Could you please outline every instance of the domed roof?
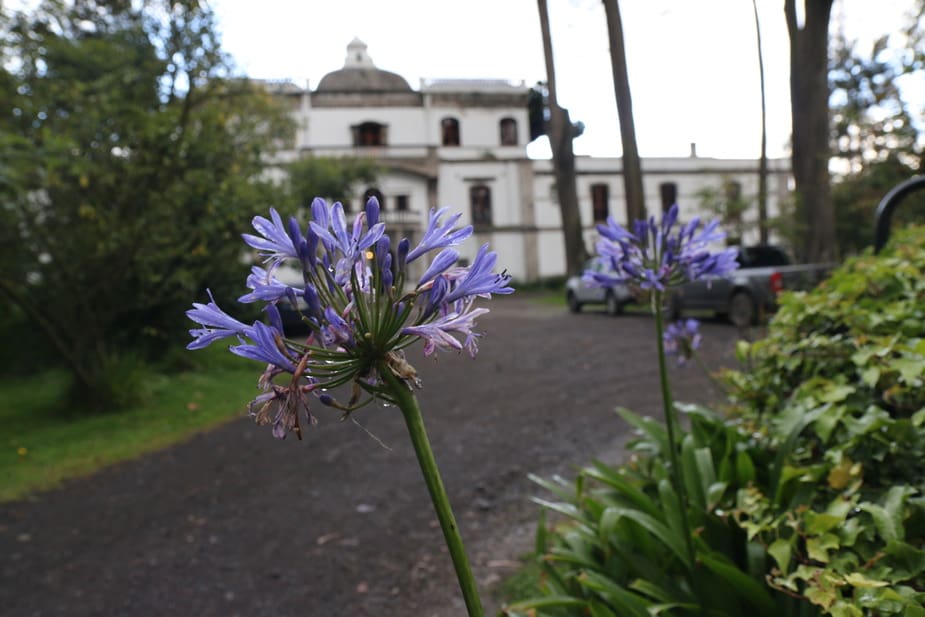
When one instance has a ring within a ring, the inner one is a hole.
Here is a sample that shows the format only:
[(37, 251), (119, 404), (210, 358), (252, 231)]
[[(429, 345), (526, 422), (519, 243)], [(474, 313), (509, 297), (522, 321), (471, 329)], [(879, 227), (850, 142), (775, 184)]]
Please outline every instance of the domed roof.
[(412, 92), (412, 88), (405, 79), (398, 74), (376, 68), (367, 52), (367, 45), (356, 38), (347, 46), (347, 55), (344, 68), (328, 73), (320, 81), (315, 92)]

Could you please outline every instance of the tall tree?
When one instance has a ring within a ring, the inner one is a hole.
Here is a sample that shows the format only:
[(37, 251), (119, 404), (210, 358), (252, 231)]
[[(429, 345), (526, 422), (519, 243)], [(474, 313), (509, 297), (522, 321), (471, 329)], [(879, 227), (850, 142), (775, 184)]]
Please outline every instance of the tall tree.
[(607, 22), (615, 95), (617, 104), (623, 153), (622, 157), (623, 175), (625, 190), (627, 222), (646, 217), (644, 192), (640, 159), (637, 147), (631, 93), (627, 67), (623, 29), (618, 0), (603, 0)]
[(577, 194), (575, 160), (573, 142), (576, 132), (569, 116), (568, 110), (559, 105), (557, 96), (555, 70), (549, 22), (546, 0), (538, 0), (538, 6), (546, 67), (549, 111), (548, 134), (552, 155), (557, 194), (562, 222), (565, 246), (567, 275), (580, 274), (588, 255), (582, 236), (582, 227)]
[(896, 62), (889, 50), (889, 36), (883, 36), (874, 42), (868, 55), (858, 51), (856, 42), (847, 40), (841, 32), (834, 39), (833, 61), (829, 75), (832, 91), (831, 99), (833, 160), (836, 174), (848, 175), (862, 172), (868, 164), (896, 157), (914, 168), (919, 168), (922, 153), (914, 120), (899, 85), (899, 75), (906, 69)]
[[(785, 0), (785, 15), (790, 41), (790, 70), (793, 171), (802, 240), (798, 249), (802, 258), (811, 261), (831, 261), (836, 258), (835, 221), (829, 174), (829, 134), (828, 29), (833, 0)], [(798, 1), (802, 9), (798, 15)]]
[[(871, 210), (891, 188), (923, 170), (923, 151), (915, 121), (900, 85), (902, 73), (913, 73), (920, 79), (925, 68), (912, 50), (921, 49), (922, 34), (921, 15), (916, 15), (905, 32), (882, 37), (874, 42), (868, 54), (854, 41), (848, 41), (842, 31), (833, 36), (833, 61), (830, 69), (833, 161), (835, 180), (833, 187), (837, 240), (842, 254), (856, 253), (872, 243), (874, 238), (874, 223)], [(918, 191), (905, 198), (893, 217), (893, 226), (925, 221), (925, 194)], [(893, 36), (900, 37), (899, 45), (891, 44)]]
[(0, 39), (5, 68), (2, 81), (12, 86), (0, 95), (5, 112), (0, 118), (0, 299), (17, 305), (57, 348), (57, 357), (70, 368), (80, 401), (94, 407), (117, 406), (126, 390), (114, 382), (127, 357), (153, 357), (184, 334), (183, 311), (208, 282), (217, 298), (237, 290), (243, 266), (236, 236), (257, 209), (264, 209), (273, 188), (258, 181), (265, 156), (292, 128), (284, 111), (261, 89), (234, 77), (218, 42), (212, 12), (194, 0), (138, 3), (84, 0), (73, 4), (47, 0), (30, 11), (13, 12)]
[(768, 193), (767, 123), (766, 96), (766, 85), (759, 15), (757, 5), (757, 0), (752, 0), (756, 32), (756, 42), (759, 70), (761, 113), (761, 140), (759, 164), (758, 191), (759, 239), (762, 244), (767, 244), (769, 240), (768, 225), (768, 211), (767, 207)]

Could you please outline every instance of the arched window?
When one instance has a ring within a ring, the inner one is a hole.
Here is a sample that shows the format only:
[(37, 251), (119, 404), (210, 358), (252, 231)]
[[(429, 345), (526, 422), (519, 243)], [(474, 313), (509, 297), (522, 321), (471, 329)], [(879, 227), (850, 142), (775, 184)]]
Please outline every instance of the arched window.
[(473, 226), (490, 226), (493, 224), (491, 196), (491, 192), (490, 188), (484, 185), (478, 185), (470, 188), (470, 200), (471, 218)]
[(441, 119), (442, 146), (460, 146), (460, 139), (459, 122), (456, 118), (449, 117)]
[(360, 207), (364, 208), (368, 200), (372, 197), (376, 197), (379, 203), (380, 211), (386, 211), (386, 205), (384, 197), (382, 193), (378, 189), (374, 187), (369, 187), (364, 193), (362, 202)]
[(601, 183), (591, 185), (591, 192), (593, 220), (596, 223), (605, 221), (609, 215), (609, 185)]
[(659, 189), (661, 201), (662, 212), (667, 212), (673, 204), (674, 205), (677, 201), (678, 192), (677, 189), (677, 184), (673, 182), (665, 182), (660, 184)]
[(360, 147), (383, 146), (387, 144), (386, 133), (386, 126), (377, 122), (365, 122), (351, 127), (353, 135), (354, 146)]
[(502, 119), (500, 122), (500, 144), (503, 146), (514, 146), (518, 145), (517, 122), (514, 118), (507, 117)]
[(734, 180), (730, 180), (724, 183), (724, 191), (727, 202), (739, 202), (742, 198), (742, 184), (739, 182)]

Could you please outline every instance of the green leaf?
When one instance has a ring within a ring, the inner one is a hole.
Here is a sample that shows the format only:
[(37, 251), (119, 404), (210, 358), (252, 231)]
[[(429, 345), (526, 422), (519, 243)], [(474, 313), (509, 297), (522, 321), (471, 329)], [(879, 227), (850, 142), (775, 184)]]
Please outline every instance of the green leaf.
[(870, 579), (858, 572), (853, 572), (844, 576), (846, 582), (854, 587), (861, 588), (874, 588), (885, 587), (889, 585), (889, 582)]
[(869, 513), (880, 536), (887, 542), (901, 540), (902, 536), (901, 530), (885, 508), (876, 504), (870, 503), (861, 503), (858, 507), (859, 509)]
[(826, 533), (819, 536), (805, 538), (807, 553), (810, 559), (823, 563), (829, 563), (829, 550), (838, 549), (840, 545), (838, 536), (830, 533)]
[(736, 342), (735, 353), (737, 361), (742, 364), (747, 364), (751, 348), (751, 344), (747, 341), (741, 339)]
[(826, 513), (822, 513), (811, 511), (806, 511), (803, 516), (805, 533), (812, 535), (820, 535), (838, 527), (844, 521), (845, 517)]
[(685, 531), (682, 520), (680, 500), (671, 482), (665, 478), (659, 481), (658, 487), (661, 509), (656, 518), (664, 518), (672, 532), (683, 538)]
[(728, 561), (726, 557), (719, 553), (703, 553), (698, 555), (698, 560), (711, 571), (725, 581), (730, 592), (735, 594), (748, 603), (749, 607), (757, 610), (759, 614), (771, 617), (775, 616), (777, 612), (775, 603), (764, 585), (760, 583)]
[(889, 562), (892, 568), (890, 575), (890, 580), (896, 582), (917, 577), (925, 571), (925, 550), (920, 549), (907, 543), (898, 541), (887, 542), (885, 552), (890, 558)]
[(737, 480), (740, 485), (745, 485), (751, 482), (754, 482), (756, 477), (754, 463), (746, 451), (739, 451), (736, 455), (736, 470)]
[(623, 407), (618, 407), (615, 412), (628, 423), (650, 439), (652, 444), (660, 453), (664, 453), (668, 451), (668, 441), (667, 432), (664, 426), (660, 423), (652, 418), (641, 416)]
[(681, 466), (681, 475), (687, 495), (692, 505), (701, 510), (706, 510), (706, 499), (705, 488), (699, 465), (697, 460), (696, 449), (691, 435), (686, 435), (682, 442), (680, 462)]
[(817, 396), (819, 401), (825, 403), (835, 403), (842, 402), (851, 394), (855, 392), (855, 387), (848, 385), (842, 385), (831, 383)]
[(863, 617), (864, 613), (857, 607), (849, 603), (838, 601), (829, 609), (829, 613), (834, 617)]
[(715, 482), (709, 486), (707, 490), (707, 509), (711, 511), (722, 501), (723, 496), (724, 496), (729, 485), (729, 482)]
[(918, 386), (922, 385), (922, 378), (925, 373), (925, 358), (914, 359), (914, 358), (905, 357), (893, 360), (890, 364), (890, 367), (900, 372), (902, 382), (910, 386)]
[(611, 604), (615, 607), (621, 616), (636, 617), (650, 617), (647, 608), (651, 602), (620, 585), (608, 577), (587, 570), (577, 579), (578, 583), (601, 594)]
[(775, 560), (782, 573), (786, 575), (789, 571), (789, 566), (791, 558), (794, 538), (787, 539), (779, 538), (768, 547), (768, 552)]
[(592, 600), (589, 605), (590, 615), (592, 617), (616, 617), (618, 616), (605, 605), (598, 602)]
[(521, 601), (507, 605), (502, 608), (503, 613), (508, 615), (535, 609), (566, 607), (574, 607), (578, 608), (586, 606), (586, 601), (571, 596), (559, 595), (553, 595), (540, 598), (534, 598)]
[(616, 470), (600, 462), (594, 462), (593, 467), (589, 467), (582, 470), (582, 474), (601, 482), (615, 489), (620, 498), (626, 501), (628, 505), (632, 505), (649, 514), (657, 517), (662, 512), (649, 496), (635, 486)]
[(573, 501), (573, 496), (572, 487), (563, 482), (553, 482), (551, 481), (530, 473), (528, 477), (531, 481), (541, 486), (551, 492), (564, 501)]
[(874, 388), (879, 381), (881, 373), (880, 367), (872, 366), (864, 370), (861, 375), (862, 382), (869, 387)]
[(844, 405), (829, 405), (823, 408), (814, 425), (817, 434), (823, 443), (827, 443), (832, 433), (847, 410)]

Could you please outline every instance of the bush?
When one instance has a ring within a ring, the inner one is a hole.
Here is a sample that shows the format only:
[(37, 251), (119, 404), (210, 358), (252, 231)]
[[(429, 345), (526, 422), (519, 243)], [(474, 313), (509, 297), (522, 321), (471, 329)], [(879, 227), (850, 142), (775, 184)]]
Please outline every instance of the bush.
[(685, 407), (691, 423), (683, 439), (681, 468), (690, 503), (687, 514), (695, 530), (695, 564), (685, 563), (683, 538), (678, 534), (679, 502), (666, 477), (664, 430), (658, 422), (623, 413), (643, 434), (632, 446), (632, 459), (616, 468), (596, 463), (581, 471), (574, 485), (538, 480), (560, 500), (538, 502), (566, 519), (550, 531), (541, 525), (537, 546), (546, 596), (508, 606), (508, 614), (567, 615), (740, 614), (925, 615), (925, 435), (925, 229), (912, 229), (898, 235), (890, 249), (878, 257), (868, 253), (849, 261), (813, 292), (784, 295), (766, 338), (737, 350), (749, 370), (723, 374), (732, 391), (725, 416), (698, 407)]

